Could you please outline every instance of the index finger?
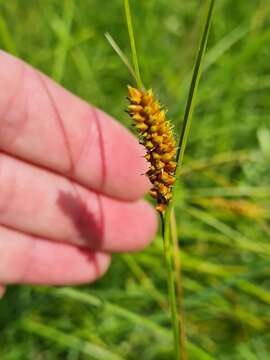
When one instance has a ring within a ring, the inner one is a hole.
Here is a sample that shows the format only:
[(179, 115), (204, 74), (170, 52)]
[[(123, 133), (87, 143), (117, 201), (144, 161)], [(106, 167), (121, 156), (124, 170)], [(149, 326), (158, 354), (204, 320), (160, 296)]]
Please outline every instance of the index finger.
[(124, 200), (134, 200), (145, 194), (150, 184), (146, 177), (141, 175), (147, 168), (142, 149), (133, 135), (108, 115), (84, 102), (47, 77), (15, 57), (0, 51), (0, 81), (2, 89), (0, 96), (0, 150), (41, 167), (47, 168), (72, 179), (80, 184), (99, 192)]

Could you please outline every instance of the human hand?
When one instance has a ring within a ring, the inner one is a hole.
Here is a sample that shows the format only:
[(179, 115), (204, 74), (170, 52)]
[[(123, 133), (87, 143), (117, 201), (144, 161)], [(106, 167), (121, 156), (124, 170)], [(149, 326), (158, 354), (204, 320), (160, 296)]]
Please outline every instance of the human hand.
[(105, 272), (109, 265), (111, 252), (139, 251), (150, 242), (155, 234), (157, 223), (154, 211), (145, 201), (140, 199), (150, 187), (147, 177), (141, 175), (147, 168), (141, 149), (136, 140), (126, 129), (101, 111), (90, 106), (55, 83), (44, 75), (12, 56), (0, 51), (0, 210), (0, 297), (6, 284), (20, 283), (37, 284), (74, 284), (94, 281)]

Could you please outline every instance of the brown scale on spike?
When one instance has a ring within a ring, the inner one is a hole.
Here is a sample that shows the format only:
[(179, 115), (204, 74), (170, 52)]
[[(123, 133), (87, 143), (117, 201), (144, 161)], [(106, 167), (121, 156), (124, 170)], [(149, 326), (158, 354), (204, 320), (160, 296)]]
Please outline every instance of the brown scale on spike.
[(172, 196), (172, 187), (175, 181), (175, 174), (176, 164), (175, 160), (176, 152), (176, 144), (170, 124), (166, 117), (166, 113), (158, 101), (154, 99), (152, 90), (144, 91), (128, 86), (128, 97), (130, 104), (128, 107), (128, 114), (132, 117), (140, 139), (140, 143), (144, 145), (146, 152), (145, 158), (151, 164), (146, 174), (153, 186), (149, 193), (157, 201), (156, 210), (161, 213), (165, 211)]

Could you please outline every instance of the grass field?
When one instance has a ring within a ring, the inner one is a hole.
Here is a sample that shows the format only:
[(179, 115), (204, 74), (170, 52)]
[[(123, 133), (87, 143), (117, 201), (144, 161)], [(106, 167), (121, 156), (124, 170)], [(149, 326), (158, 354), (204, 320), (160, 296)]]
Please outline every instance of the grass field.
[[(270, 2), (266, 0), (219, 0), (216, 7), (193, 120), (192, 131), (177, 192), (176, 211), (183, 274), (184, 300), (189, 356), (190, 360), (226, 359), (245, 360), (268, 360), (270, 356), (270, 241), (270, 170), (270, 98)], [(168, 312), (166, 274), (164, 267), (161, 236), (158, 235), (152, 245), (141, 253), (115, 255), (109, 272), (95, 284), (71, 288), (16, 286), (10, 287), (0, 304), (0, 360), (102, 359), (157, 360), (172, 359), (173, 344)], [(110, 113), (126, 126), (131, 128), (130, 120), (124, 112), (126, 105), (126, 85), (132, 81), (127, 70), (103, 36), (108, 31), (126, 54), (130, 53), (122, 1), (74, 0), (1, 0), (0, 5), (0, 47), (18, 56), (44, 72), (84, 99)], [(201, 31), (204, 0), (159, 0), (131, 1), (141, 70), (145, 85), (154, 88), (162, 102), (168, 105), (170, 117), (178, 129), (182, 119), (195, 55)]]

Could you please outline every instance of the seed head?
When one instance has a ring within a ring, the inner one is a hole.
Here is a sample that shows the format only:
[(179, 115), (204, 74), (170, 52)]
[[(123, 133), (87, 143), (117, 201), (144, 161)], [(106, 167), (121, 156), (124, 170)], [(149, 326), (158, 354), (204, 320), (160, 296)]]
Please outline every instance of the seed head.
[(128, 107), (128, 112), (133, 120), (140, 139), (140, 143), (144, 145), (146, 152), (145, 158), (150, 165), (146, 175), (153, 185), (150, 194), (157, 202), (156, 208), (161, 214), (165, 211), (172, 196), (171, 192), (175, 179), (175, 174), (176, 164), (175, 160), (176, 150), (176, 144), (170, 123), (166, 117), (166, 112), (157, 100), (155, 100), (152, 90), (144, 91), (128, 86), (128, 99), (130, 103)]

